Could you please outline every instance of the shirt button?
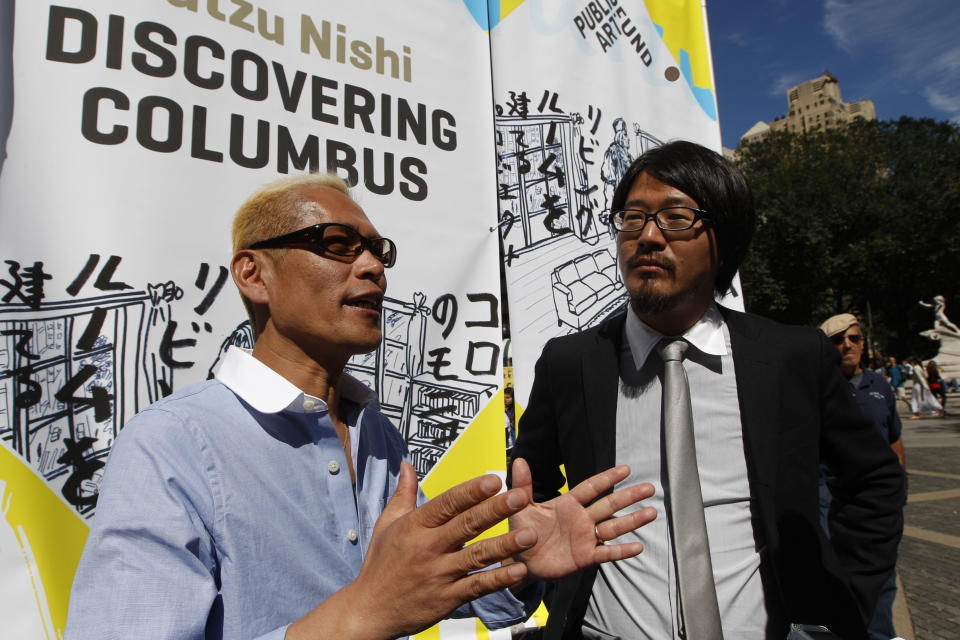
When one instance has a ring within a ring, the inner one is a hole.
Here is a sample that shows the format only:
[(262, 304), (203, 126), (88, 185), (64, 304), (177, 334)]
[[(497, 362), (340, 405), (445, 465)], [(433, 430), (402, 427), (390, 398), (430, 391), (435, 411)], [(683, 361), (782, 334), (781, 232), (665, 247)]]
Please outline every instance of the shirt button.
[(315, 408), (317, 403), (312, 399), (305, 399), (302, 405), (303, 409), (309, 411)]
[(328, 471), (332, 474), (338, 473), (340, 466), (338, 462), (332, 459), (328, 464)]
[(355, 529), (351, 529), (348, 533), (348, 537), (351, 542), (355, 542), (356, 541), (358, 537), (358, 533)]

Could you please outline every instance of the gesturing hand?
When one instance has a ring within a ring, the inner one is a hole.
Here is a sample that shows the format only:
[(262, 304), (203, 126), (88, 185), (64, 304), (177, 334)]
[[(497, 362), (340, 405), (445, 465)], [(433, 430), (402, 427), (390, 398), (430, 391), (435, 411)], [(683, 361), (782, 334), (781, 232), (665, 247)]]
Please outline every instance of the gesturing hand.
[[(357, 579), (326, 601), (325, 605), (335, 602), (334, 615), (361, 618), (359, 629), (353, 624), (340, 626), (333, 635), (311, 634), (302, 637), (391, 638), (425, 629), (465, 602), (515, 584), (525, 576), (526, 568), (521, 562), (487, 571), (478, 570), (510, 557), (536, 544), (536, 533), (525, 528), (463, 546), (485, 530), (527, 506), (529, 499), (527, 492), (516, 490), (497, 495), (502, 482), (494, 475), (482, 476), (456, 486), (416, 509), (417, 481), (414, 469), (404, 461), (396, 491), (377, 521), (365, 559)], [(311, 632), (330, 629), (314, 627)]]
[(582, 482), (567, 493), (544, 503), (534, 503), (532, 499), (532, 477), (526, 461), (519, 457), (512, 465), (513, 491), (521, 490), (530, 504), (510, 517), (510, 528), (521, 531), (531, 527), (536, 533), (537, 543), (514, 557), (527, 566), (528, 574), (525, 581), (557, 579), (590, 565), (636, 556), (644, 548), (639, 542), (611, 545), (601, 544), (656, 519), (656, 509), (648, 507), (617, 518), (610, 518), (613, 514), (654, 494), (654, 486), (648, 483), (627, 487), (593, 502), (597, 497), (629, 476), (629, 467), (622, 465), (609, 469)]

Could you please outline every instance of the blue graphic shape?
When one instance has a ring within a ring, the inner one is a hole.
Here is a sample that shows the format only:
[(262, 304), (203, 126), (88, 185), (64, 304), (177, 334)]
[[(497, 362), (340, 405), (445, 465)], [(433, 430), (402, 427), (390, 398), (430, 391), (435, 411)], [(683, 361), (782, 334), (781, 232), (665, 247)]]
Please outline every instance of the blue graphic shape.
[(679, 63), (681, 72), (692, 91), (695, 98), (703, 110), (712, 120), (717, 121), (717, 116), (713, 94), (710, 89), (697, 87), (693, 84), (692, 71), (689, 54), (686, 50), (680, 49), (679, 54)]
[(467, 8), (474, 19), (481, 28), (488, 31), (500, 21), (500, 0), (463, 0)]
[[(698, 87), (694, 85), (690, 60), (689, 53), (683, 49), (679, 49), (679, 63), (681, 72), (698, 103), (708, 117), (715, 121), (717, 120), (717, 116), (713, 92), (709, 89)], [(653, 23), (656, 30), (662, 41), (664, 34), (664, 29), (660, 24)]]

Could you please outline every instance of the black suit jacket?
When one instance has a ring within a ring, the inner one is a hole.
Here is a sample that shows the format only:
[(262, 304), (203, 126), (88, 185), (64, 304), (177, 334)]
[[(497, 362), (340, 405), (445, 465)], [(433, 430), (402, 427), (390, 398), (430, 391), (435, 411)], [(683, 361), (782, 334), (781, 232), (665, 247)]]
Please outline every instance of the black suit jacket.
[[(897, 459), (872, 423), (858, 409), (850, 387), (839, 371), (837, 350), (818, 329), (782, 325), (750, 314), (721, 309), (730, 332), (750, 487), (755, 544), (761, 551), (761, 573), (770, 620), (767, 637), (785, 639), (790, 622), (824, 624), (843, 638), (865, 638), (865, 625), (873, 611), (879, 590), (894, 565), (902, 529), (903, 473)], [(622, 311), (590, 330), (548, 341), (537, 364), (532, 392), (518, 429), (519, 437), (512, 456), (525, 458), (531, 466), (536, 500), (554, 498), (565, 481), (558, 465), (564, 464), (570, 487), (616, 463), (616, 414), (619, 362), (625, 315)], [(577, 638), (597, 569), (592, 567), (553, 584), (546, 638)], [(821, 460), (835, 472), (830, 522), (832, 539), (828, 542), (818, 523), (818, 479)], [(650, 428), (660, 428), (658, 416), (651, 417)]]

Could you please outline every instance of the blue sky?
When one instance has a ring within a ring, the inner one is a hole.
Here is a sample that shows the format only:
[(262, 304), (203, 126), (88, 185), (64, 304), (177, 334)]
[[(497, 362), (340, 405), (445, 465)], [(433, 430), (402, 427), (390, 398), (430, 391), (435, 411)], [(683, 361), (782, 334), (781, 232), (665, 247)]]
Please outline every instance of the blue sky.
[(723, 146), (736, 148), (740, 136), (759, 120), (767, 122), (786, 113), (786, 89), (828, 71), (838, 78), (844, 101), (871, 99), (875, 104), (879, 120), (896, 119), (902, 115), (960, 122), (960, 0), (707, 0), (707, 10)]

